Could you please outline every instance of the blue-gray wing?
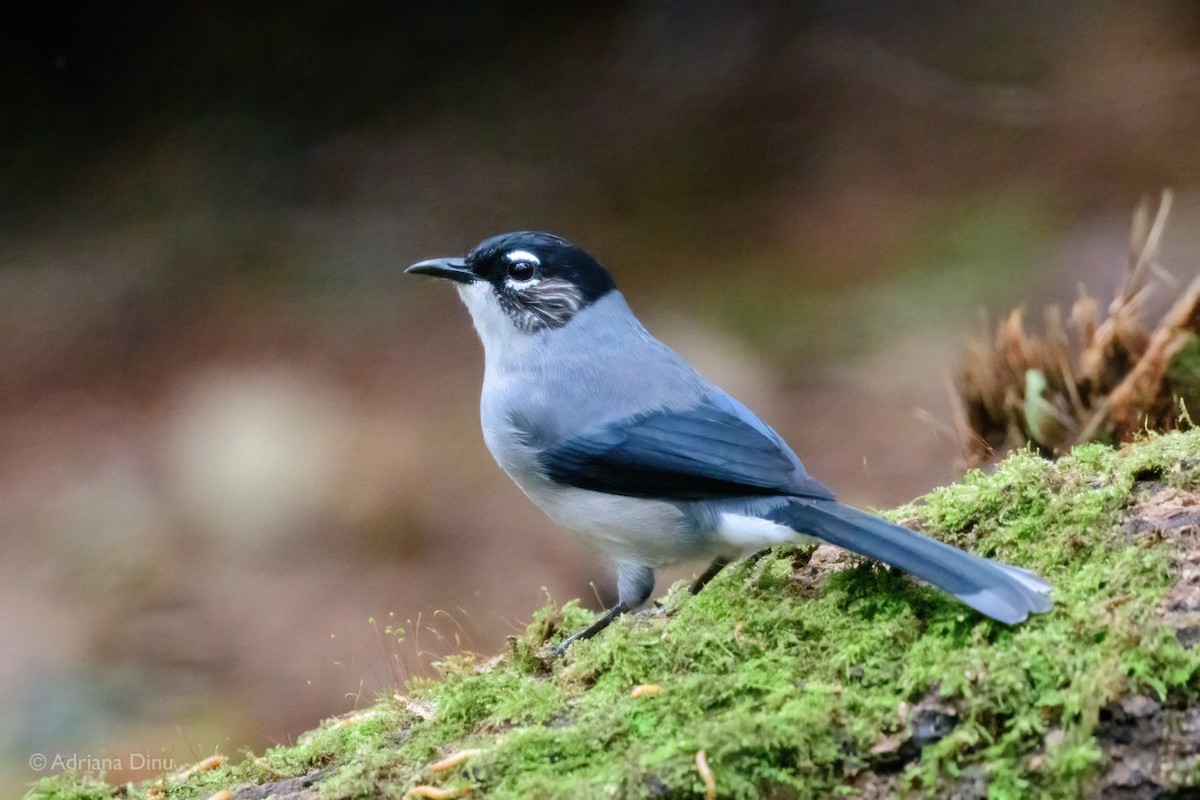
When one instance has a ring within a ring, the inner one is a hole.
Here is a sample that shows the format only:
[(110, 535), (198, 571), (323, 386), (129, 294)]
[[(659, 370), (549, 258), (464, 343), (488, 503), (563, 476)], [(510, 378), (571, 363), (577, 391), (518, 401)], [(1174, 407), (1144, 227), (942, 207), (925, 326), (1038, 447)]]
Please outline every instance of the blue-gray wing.
[(777, 494), (832, 499), (832, 492), (806, 474), (799, 461), (777, 435), (735, 401), (724, 394), (687, 410), (661, 410), (598, 426), (543, 449), (538, 461), (549, 479), (557, 483), (611, 494), (672, 500), (696, 500), (740, 496)]

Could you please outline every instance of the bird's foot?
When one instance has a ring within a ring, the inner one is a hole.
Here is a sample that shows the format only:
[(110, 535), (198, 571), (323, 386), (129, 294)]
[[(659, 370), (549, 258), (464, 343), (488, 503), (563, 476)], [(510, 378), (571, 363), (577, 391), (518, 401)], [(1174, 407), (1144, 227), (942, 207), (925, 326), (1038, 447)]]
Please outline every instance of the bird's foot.
[(578, 640), (591, 638), (607, 627), (619, 616), (629, 610), (629, 606), (624, 603), (618, 603), (617, 605), (606, 611), (604, 615), (587, 627), (570, 636), (558, 644), (551, 646), (549, 651), (552, 657), (556, 658), (562, 656), (570, 646)]

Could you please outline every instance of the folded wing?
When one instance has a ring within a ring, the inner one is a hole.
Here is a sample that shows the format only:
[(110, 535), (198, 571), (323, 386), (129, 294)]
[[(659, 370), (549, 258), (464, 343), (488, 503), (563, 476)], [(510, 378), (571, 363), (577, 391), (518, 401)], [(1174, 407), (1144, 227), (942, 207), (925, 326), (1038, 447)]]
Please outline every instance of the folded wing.
[(807, 475), (798, 459), (774, 433), (731, 397), (720, 395), (688, 409), (657, 410), (615, 422), (602, 424), (543, 449), (538, 461), (550, 481), (579, 488), (620, 495), (681, 501), (757, 495), (789, 495), (832, 500), (831, 491)]

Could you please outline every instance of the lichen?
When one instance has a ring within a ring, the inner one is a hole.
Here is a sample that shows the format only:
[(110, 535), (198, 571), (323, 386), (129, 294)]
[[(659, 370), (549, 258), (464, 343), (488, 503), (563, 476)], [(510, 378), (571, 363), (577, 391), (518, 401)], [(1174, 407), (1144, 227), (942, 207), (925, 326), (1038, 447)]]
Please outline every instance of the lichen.
[[(975, 552), (1034, 569), (1054, 584), (1054, 610), (1012, 628), (982, 617), (954, 600), (899, 573), (846, 555), (814, 567), (809, 551), (781, 547), (757, 562), (730, 567), (695, 598), (676, 584), (652, 612), (624, 617), (595, 639), (576, 643), (561, 660), (547, 659), (543, 646), (593, 618), (574, 603), (546, 605), (502, 657), (485, 662), (465, 653), (440, 664), (441, 676), (403, 688), (411, 700), (387, 694), (372, 710), (328, 723), (288, 746), (162, 787), (161, 797), (190, 798), (327, 769), (311, 791), (326, 797), (401, 797), (415, 785), (428, 784), (490, 798), (704, 796), (695, 754), (704, 750), (721, 797), (818, 797), (888, 793), (948, 795), (969, 783), (992, 797), (1080, 797), (1094, 785), (1107, 757), (1096, 734), (1105, 709), (1124, 696), (1143, 695), (1184, 705), (1196, 702), (1200, 648), (1186, 649), (1162, 620), (1159, 605), (1173, 583), (1173, 544), (1167, 537), (1129, 536), (1120, 523), (1140, 481), (1195, 488), (1200, 481), (1200, 430), (1147, 437), (1120, 450), (1089, 444), (1054, 463), (1029, 452), (1014, 453), (991, 473), (977, 472), (887, 515)], [(112, 792), (64, 777), (38, 783), (28, 796), (41, 800), (95, 800)], [(435, 761), (468, 749), (478, 750), (443, 771), (429, 769)], [(633, 695), (633, 686), (655, 683), (662, 691)], [(1173, 779), (1194, 785), (1194, 770)]]

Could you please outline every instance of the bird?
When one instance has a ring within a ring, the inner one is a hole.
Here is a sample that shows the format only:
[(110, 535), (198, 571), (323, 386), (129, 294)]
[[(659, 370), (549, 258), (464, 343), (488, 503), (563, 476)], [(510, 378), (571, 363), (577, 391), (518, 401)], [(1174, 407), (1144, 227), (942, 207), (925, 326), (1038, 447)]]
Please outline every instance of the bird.
[(641, 325), (605, 267), (572, 241), (541, 231), (517, 231), (487, 238), (462, 257), (425, 260), (407, 267), (406, 272), (453, 282), (472, 319), (485, 353), (480, 411), (483, 439), (498, 465), (546, 516), (595, 545), (616, 563), (617, 602), (589, 626), (565, 639), (554, 650), (560, 654), (574, 642), (595, 636), (619, 616), (643, 605), (653, 593), (656, 569), (688, 560), (712, 560), (689, 588), (696, 594), (733, 560), (778, 544), (825, 542), (900, 569), (943, 590), (984, 615), (1010, 625), (1051, 609), (1050, 585), (1032, 571), (974, 555), (864, 511), (839, 503), (833, 492), (810, 475), (783, 438), (738, 400), (713, 384)]

